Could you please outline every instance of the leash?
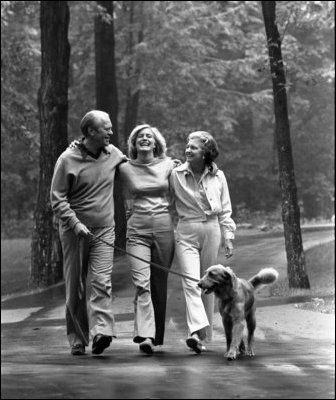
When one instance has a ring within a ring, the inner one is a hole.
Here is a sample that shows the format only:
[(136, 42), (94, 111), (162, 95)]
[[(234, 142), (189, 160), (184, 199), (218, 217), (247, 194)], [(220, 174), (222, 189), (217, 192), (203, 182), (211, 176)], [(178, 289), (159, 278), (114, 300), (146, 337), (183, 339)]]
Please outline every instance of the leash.
[(200, 281), (197, 279), (181, 273), (176, 272), (161, 265), (151, 261), (145, 260), (140, 257), (130, 253), (123, 249), (113, 244), (106, 241), (99, 236), (93, 235), (95, 234), (90, 233), (90, 236), (95, 239), (117, 250), (122, 252), (127, 255), (132, 257), (138, 260), (149, 264), (155, 267), (165, 271), (185, 278), (196, 282)]

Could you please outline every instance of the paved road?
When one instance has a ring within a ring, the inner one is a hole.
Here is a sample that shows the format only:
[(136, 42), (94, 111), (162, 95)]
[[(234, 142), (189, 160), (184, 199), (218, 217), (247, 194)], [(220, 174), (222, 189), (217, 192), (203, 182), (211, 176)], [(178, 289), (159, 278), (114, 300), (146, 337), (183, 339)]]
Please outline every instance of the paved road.
[[(66, 343), (64, 323), (64, 286), (60, 285), (43, 293), (7, 300), (2, 303), (2, 326), (1, 339), (2, 361), (2, 386), (1, 399), (55, 399), (59, 398), (74, 399), (148, 399), (263, 398), (298, 398), (302, 399), (335, 398), (334, 382), (335, 316), (295, 308), (294, 304), (286, 304), (280, 299), (269, 299), (266, 291), (260, 293), (258, 302), (255, 358), (243, 358), (229, 363), (223, 356), (225, 340), (218, 312), (215, 314), (214, 339), (204, 354), (197, 355), (189, 351), (184, 342), (186, 334), (184, 302), (179, 278), (170, 274), (165, 345), (151, 357), (140, 354), (137, 345), (131, 342), (133, 323), (133, 289), (128, 285), (116, 285), (114, 303), (119, 336), (101, 356), (92, 356), (89, 348), (86, 356), (72, 357)], [(261, 268), (272, 265), (285, 275), (286, 265), (283, 236), (258, 235), (238, 237), (236, 254), (230, 263), (241, 277), (249, 277)], [(308, 232), (303, 235), (305, 247), (332, 237), (333, 233), (327, 232)], [(116, 266), (116, 272), (123, 268), (121, 264)]]

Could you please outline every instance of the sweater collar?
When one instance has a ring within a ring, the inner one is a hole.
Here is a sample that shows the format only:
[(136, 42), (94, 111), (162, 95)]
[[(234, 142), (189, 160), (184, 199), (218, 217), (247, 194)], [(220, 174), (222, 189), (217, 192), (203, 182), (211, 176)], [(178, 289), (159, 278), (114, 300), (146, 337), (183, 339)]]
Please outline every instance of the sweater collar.
[[(83, 137), (78, 145), (79, 150), (80, 150), (83, 157), (84, 158), (86, 158), (88, 155), (93, 156), (92, 154), (87, 148), (84, 144), (84, 139)], [(108, 145), (101, 149), (101, 153), (102, 152), (106, 154), (111, 154), (111, 145)], [(95, 158), (94, 156), (93, 158)]]

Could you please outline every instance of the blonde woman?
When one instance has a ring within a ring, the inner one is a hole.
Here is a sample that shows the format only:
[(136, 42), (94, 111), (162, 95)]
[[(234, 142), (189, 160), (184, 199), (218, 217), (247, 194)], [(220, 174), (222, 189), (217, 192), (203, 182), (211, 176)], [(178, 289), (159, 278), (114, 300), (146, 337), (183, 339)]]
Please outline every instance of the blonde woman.
[(134, 334), (133, 341), (139, 344), (140, 351), (149, 355), (153, 353), (155, 345), (162, 345), (164, 340), (168, 272), (150, 266), (151, 261), (170, 269), (174, 253), (174, 233), (172, 220), (168, 209), (169, 203), (169, 177), (176, 163), (166, 156), (166, 141), (156, 128), (143, 124), (135, 127), (128, 138), (128, 151), (129, 161), (119, 166), (119, 173), (124, 189), (124, 194), (127, 222), (127, 252), (128, 252), (147, 261), (142, 262), (130, 256), (129, 261), (131, 267), (133, 283), (136, 289), (134, 302), (135, 308)]

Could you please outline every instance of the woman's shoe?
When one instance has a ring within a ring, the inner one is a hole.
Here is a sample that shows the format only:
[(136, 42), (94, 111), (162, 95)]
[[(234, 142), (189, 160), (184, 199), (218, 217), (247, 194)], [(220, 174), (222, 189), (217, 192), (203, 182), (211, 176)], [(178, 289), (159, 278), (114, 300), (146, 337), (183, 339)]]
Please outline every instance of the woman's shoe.
[(140, 351), (144, 353), (149, 355), (153, 354), (154, 350), (154, 346), (151, 338), (146, 338), (139, 346)]
[(198, 354), (200, 354), (202, 351), (204, 346), (203, 345), (199, 338), (195, 335), (192, 335), (186, 339), (186, 342), (187, 346)]
[(107, 335), (99, 334), (98, 334), (94, 337), (92, 345), (92, 354), (101, 354), (105, 349), (105, 348), (109, 347), (111, 342), (112, 342), (112, 337)]

